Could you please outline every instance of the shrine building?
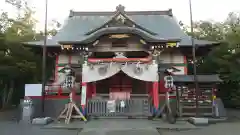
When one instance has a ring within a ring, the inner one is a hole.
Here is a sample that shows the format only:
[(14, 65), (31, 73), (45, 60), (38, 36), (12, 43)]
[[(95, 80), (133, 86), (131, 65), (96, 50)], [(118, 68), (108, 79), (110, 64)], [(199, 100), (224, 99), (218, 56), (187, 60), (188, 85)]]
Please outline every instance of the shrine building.
[[(119, 4), (115, 11), (107, 12), (82, 12), (70, 11), (69, 15), (63, 26), (54, 37), (47, 40), (47, 53), (55, 58), (55, 67), (52, 76), (53, 79), (49, 78), (45, 87), (45, 112), (47, 116), (56, 117), (69, 99), (69, 93), (74, 90), (74, 99), (76, 103), (81, 109), (84, 114), (88, 116), (107, 117), (132, 117), (136, 116), (146, 117), (153, 116), (160, 108), (164, 99), (164, 93), (166, 89), (164, 85), (164, 77), (166, 72), (172, 72), (174, 86), (175, 90), (170, 92), (170, 100), (177, 102), (180, 106), (174, 110), (181, 113), (181, 116), (193, 116), (195, 113), (195, 90), (193, 74), (189, 72), (189, 68), (192, 64), (192, 45), (191, 38), (182, 30), (171, 9), (164, 11), (126, 11), (124, 7)], [(217, 89), (216, 84), (222, 80), (216, 75), (202, 75), (197, 75), (200, 90), (199, 103), (202, 107), (202, 115), (207, 116), (214, 116), (214, 107), (215, 93)], [(196, 58), (205, 57), (210, 50), (215, 46), (219, 45), (219, 43), (209, 41), (193, 39), (196, 46)], [(122, 108), (116, 103), (115, 113), (110, 112), (107, 103), (110, 100), (119, 100), (124, 101), (126, 107)], [(33, 48), (40, 48), (44, 46), (44, 41), (33, 41), (26, 44)], [(37, 109), (41, 108), (40, 104), (41, 99), (32, 97)], [(70, 68), (73, 72), (70, 79), (67, 79), (66, 68)], [(177, 90), (180, 94), (177, 99), (176, 92)]]

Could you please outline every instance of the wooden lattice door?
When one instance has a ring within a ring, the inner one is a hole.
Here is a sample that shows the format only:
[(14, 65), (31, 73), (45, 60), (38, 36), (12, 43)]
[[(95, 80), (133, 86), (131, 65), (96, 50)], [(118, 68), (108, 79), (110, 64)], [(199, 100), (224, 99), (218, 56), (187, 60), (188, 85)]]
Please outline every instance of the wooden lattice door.
[(109, 91), (110, 89), (109, 95), (110, 93), (110, 99), (128, 99), (130, 98), (130, 94), (132, 90), (132, 79), (125, 74), (121, 72), (111, 78), (109, 81), (110, 81), (109, 86), (110, 84), (110, 88)]

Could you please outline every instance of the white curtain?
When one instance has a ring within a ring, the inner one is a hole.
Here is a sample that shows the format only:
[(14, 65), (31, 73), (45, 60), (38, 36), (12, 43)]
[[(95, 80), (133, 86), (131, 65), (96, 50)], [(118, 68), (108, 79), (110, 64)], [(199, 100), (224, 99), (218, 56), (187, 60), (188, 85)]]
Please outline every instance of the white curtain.
[(82, 81), (85, 82), (92, 82), (102, 80), (110, 77), (118, 73), (121, 69), (120, 70), (120, 65), (115, 63), (111, 64), (106, 64), (90, 65), (92, 66), (87, 65), (83, 65), (82, 74)]
[(158, 77), (157, 68), (158, 68), (156, 64), (138, 64), (140, 65), (135, 64), (131, 64), (122, 68), (122, 71), (130, 77), (140, 80), (144, 81), (148, 81), (153, 82), (158, 81)]
[(121, 71), (122, 71), (130, 77), (140, 80), (144, 81), (148, 81), (153, 82), (158, 81), (157, 66), (156, 64), (131, 64), (123, 65), (115, 63), (111, 64), (93, 65), (83, 65), (82, 76), (83, 82), (92, 82), (102, 80), (110, 77), (116, 74)]

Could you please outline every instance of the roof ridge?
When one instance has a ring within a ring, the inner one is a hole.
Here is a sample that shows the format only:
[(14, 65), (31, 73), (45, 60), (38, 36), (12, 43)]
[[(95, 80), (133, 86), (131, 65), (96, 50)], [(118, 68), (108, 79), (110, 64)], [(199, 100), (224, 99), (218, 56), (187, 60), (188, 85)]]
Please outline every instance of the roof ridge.
[[(78, 16), (110, 16), (114, 15), (117, 11), (76, 11), (70, 10), (70, 12), (69, 17)], [(126, 15), (167, 15), (172, 17), (173, 15), (172, 9), (168, 9), (170, 10), (164, 10), (148, 11), (124, 11)]]

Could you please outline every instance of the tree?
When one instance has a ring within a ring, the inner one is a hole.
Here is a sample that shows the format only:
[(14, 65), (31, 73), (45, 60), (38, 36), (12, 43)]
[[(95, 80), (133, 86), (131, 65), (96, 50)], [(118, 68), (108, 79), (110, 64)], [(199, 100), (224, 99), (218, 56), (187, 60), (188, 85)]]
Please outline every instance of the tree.
[[(32, 9), (29, 5), (27, 0), (4, 0), (9, 4), (13, 6), (17, 11), (17, 18), (9, 18), (8, 13), (4, 11), (0, 16), (0, 77), (0, 99), (1, 97), (0, 106), (4, 108), (8, 106), (13, 102), (18, 103), (20, 98), (22, 98), (24, 93), (24, 85), (28, 83), (39, 83), (41, 82), (42, 52), (41, 54), (42, 48), (34, 48), (25, 46), (21, 43), (25, 42), (37, 40), (43, 40), (44, 36), (43, 32), (36, 32), (35, 27), (37, 20), (33, 16), (35, 12)], [(52, 36), (57, 33), (57, 29), (61, 26), (60, 23), (55, 20), (52, 20), (52, 24), (50, 30), (48, 31), (48, 35)], [(53, 61), (52, 57), (47, 57), (47, 76), (52, 76)], [(15, 101), (11, 99), (18, 99)]]
[[(39, 64), (40, 57), (36, 57), (34, 53), (30, 51), (30, 49), (22, 45), (22, 42), (29, 41), (33, 40), (36, 34), (34, 29), (36, 22), (32, 17), (34, 13), (28, 6), (26, 1), (14, 0), (6, 1), (16, 7), (19, 11), (17, 18), (13, 19), (9, 18), (6, 12), (2, 13), (0, 21), (3, 22), (1, 26), (0, 41), (1, 46), (0, 49), (0, 65), (1, 63), (0, 72), (0, 81), (2, 103), (2, 107), (5, 107), (11, 104), (13, 92), (18, 89), (20, 85), (24, 85), (28, 78), (33, 78), (33, 76), (38, 70), (37, 68)], [(23, 84), (23, 78), (26, 79)]]
[[(197, 72), (201, 74), (202, 73), (207, 73), (211, 74), (215, 73), (219, 74), (224, 81), (220, 86), (220, 95), (224, 100), (226, 104), (231, 105), (240, 105), (240, 67), (240, 62), (239, 58), (240, 54), (240, 17), (238, 13), (230, 13), (227, 19), (223, 23), (210, 21), (200, 21), (194, 23), (194, 33), (189, 32), (187, 31), (188, 35), (192, 35), (196, 38), (205, 40), (216, 41), (221, 43), (221, 45), (213, 48), (211, 52), (204, 58), (204, 62), (198, 66)], [(187, 26), (184, 26), (185, 30), (187, 30)]]

